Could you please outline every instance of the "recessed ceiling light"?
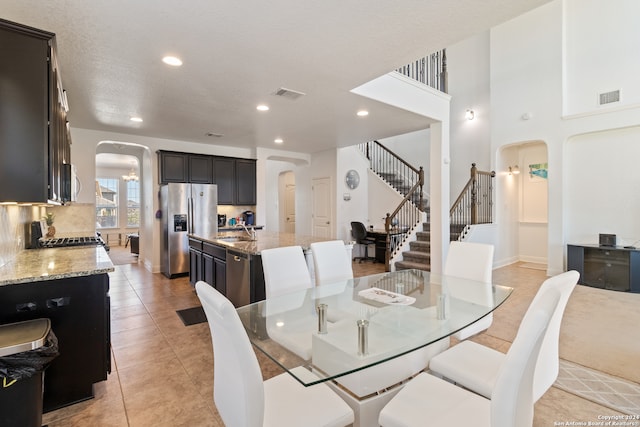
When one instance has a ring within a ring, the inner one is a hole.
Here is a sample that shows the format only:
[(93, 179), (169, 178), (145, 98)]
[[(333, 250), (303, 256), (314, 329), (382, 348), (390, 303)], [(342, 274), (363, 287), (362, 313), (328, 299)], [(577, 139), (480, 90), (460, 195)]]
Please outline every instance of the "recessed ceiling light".
[(143, 122), (143, 119), (139, 117), (131, 117), (130, 120), (134, 122)]
[(263, 111), (268, 111), (269, 109), (269, 107), (268, 106), (264, 104), (261, 104), (256, 107), (258, 109), (256, 110)]
[(281, 138), (277, 138), (273, 141), (277, 144), (281, 144), (283, 143), (283, 139)]
[(184, 63), (179, 58), (172, 56), (166, 56), (162, 58), (162, 60), (165, 64), (173, 66), (180, 66)]
[(368, 116), (369, 112), (366, 110), (361, 110), (357, 112), (357, 115), (361, 117)]

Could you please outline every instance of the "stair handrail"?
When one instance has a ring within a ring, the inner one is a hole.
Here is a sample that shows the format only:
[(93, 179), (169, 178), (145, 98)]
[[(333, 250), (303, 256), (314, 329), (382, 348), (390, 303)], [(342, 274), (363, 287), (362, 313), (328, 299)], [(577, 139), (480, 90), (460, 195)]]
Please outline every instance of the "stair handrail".
[[(416, 168), (397, 154), (383, 145), (379, 141), (376, 140), (358, 144), (358, 147), (368, 160), (370, 169), (380, 177), (384, 181), (395, 189), (405, 197), (409, 192), (413, 192), (413, 196), (412, 202), (417, 205), (420, 210), (424, 210), (423, 201), (424, 172), (423, 167)], [(396, 172), (404, 178), (406, 178), (412, 187), (408, 190), (393, 184), (385, 178), (385, 174), (396, 173)], [(420, 184), (419, 192), (414, 189), (416, 183)], [(383, 163), (391, 163), (391, 165), (383, 165)], [(382, 166), (390, 166), (388, 169)], [(380, 152), (384, 153), (381, 156)], [(415, 200), (416, 196), (418, 200)]]
[(493, 185), (492, 180), (495, 176), (495, 171), (479, 171), (474, 163), (472, 163), (470, 174), (470, 178), (452, 206), (450, 210), (450, 225), (451, 229), (458, 228), (464, 229), (467, 225), (493, 223)]

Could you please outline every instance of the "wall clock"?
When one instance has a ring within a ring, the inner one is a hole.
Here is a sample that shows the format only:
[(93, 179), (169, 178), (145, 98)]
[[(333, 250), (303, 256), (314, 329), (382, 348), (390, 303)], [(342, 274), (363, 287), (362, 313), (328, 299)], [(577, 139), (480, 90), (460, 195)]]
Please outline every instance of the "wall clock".
[(346, 173), (345, 178), (345, 182), (348, 188), (352, 189), (356, 189), (359, 185), (360, 179), (358, 172), (355, 170), (350, 170)]

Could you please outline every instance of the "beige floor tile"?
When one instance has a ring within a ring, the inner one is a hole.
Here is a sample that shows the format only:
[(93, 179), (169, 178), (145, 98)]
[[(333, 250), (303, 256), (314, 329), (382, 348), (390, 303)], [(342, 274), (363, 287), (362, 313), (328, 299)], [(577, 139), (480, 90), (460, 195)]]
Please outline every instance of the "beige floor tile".
[[(96, 398), (44, 415), (49, 427), (78, 426), (223, 426), (213, 400), (213, 374), (214, 362), (210, 332), (207, 323), (185, 327), (174, 311), (200, 304), (186, 277), (169, 279), (160, 274), (154, 274), (135, 264), (117, 266), (115, 273), (110, 273), (112, 304), (113, 372), (107, 381), (96, 384)], [(493, 326), (472, 339), (503, 352), (508, 350), (523, 314), (541, 283), (546, 279), (545, 271), (519, 267), (516, 265), (494, 270), (494, 282), (514, 287), (515, 291), (511, 298), (495, 312)], [(558, 422), (577, 421), (584, 422), (597, 421), (598, 415), (616, 413), (610, 409), (553, 387), (536, 403), (534, 427), (556, 426)], [(577, 297), (567, 308), (567, 326), (563, 323), (561, 352), (567, 352), (567, 346), (579, 346), (585, 333), (580, 326), (581, 319), (586, 316), (607, 324), (603, 316), (607, 313), (598, 313), (594, 316), (585, 309), (594, 293), (589, 289), (576, 292)], [(282, 369), (257, 350), (256, 354), (265, 379), (283, 373)], [(383, 271), (382, 264), (356, 263), (353, 270), (356, 277)], [(612, 316), (624, 337), (628, 311)], [(617, 298), (630, 299), (632, 307), (637, 307), (639, 295), (619, 294), (611, 298), (617, 303)], [(618, 347), (614, 342), (622, 336), (595, 329), (597, 333), (609, 333), (610, 351), (617, 351)], [(630, 364), (628, 354), (614, 355), (613, 359), (619, 364)], [(590, 359), (597, 359), (602, 353), (591, 351)], [(611, 362), (601, 362), (606, 369)], [(606, 305), (607, 293), (602, 303)]]

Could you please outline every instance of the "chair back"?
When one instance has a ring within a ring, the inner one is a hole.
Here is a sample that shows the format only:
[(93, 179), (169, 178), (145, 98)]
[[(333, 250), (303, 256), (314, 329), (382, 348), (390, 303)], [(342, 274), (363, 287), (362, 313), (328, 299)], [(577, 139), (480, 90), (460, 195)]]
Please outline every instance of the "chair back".
[(312, 287), (312, 283), (306, 259), (301, 246), (290, 246), (263, 250), (260, 254), (261, 255), (265, 282), (265, 294), (267, 299), (272, 297), (299, 290), (307, 289)]
[(492, 270), (494, 251), (494, 246), (489, 244), (476, 243), (456, 241), (451, 241), (445, 263), (444, 272), (445, 275), (488, 283), (492, 281)]
[(536, 372), (534, 379), (534, 401), (537, 401), (553, 384), (557, 378), (559, 371), (559, 336), (562, 318), (569, 298), (576, 285), (580, 274), (576, 271), (569, 271), (547, 279), (541, 286), (525, 315), (522, 322), (529, 316), (529, 312), (534, 309), (539, 304), (542, 297), (549, 289), (555, 289), (560, 292), (560, 300), (554, 313), (549, 326), (546, 332), (539, 357), (537, 361)]
[(353, 279), (352, 263), (344, 243), (341, 239), (333, 241), (317, 242), (311, 244), (311, 252), (314, 260), (315, 280), (316, 286), (326, 284), (333, 283), (344, 280)]
[(490, 426), (495, 427), (514, 426), (523, 427), (532, 426), (534, 410), (533, 388), (534, 374), (536, 370), (536, 364), (542, 345), (545, 333), (560, 299), (560, 293), (554, 289), (549, 289), (543, 294), (529, 316), (521, 324), (516, 337), (506, 356), (505, 361), (498, 374), (491, 398), (491, 421)]
[[(476, 243), (456, 241), (451, 241), (444, 268), (444, 275), (482, 282), (488, 284), (492, 282), (492, 271), (494, 251), (494, 246), (489, 244)], [(492, 305), (493, 296), (491, 292), (491, 287), (487, 286), (477, 292), (461, 294), (456, 294), (452, 288), (451, 296), (460, 299), (487, 306)], [(464, 340), (470, 336), (485, 330), (492, 325), (493, 314), (491, 313), (478, 321), (462, 330), (452, 335), (459, 340)]]
[(357, 222), (353, 221), (355, 222), (351, 222), (351, 231), (352, 237), (357, 241), (355, 242), (359, 242), (367, 236), (367, 231), (365, 225), (361, 222)]
[(215, 289), (203, 281), (198, 281), (195, 286), (196, 292), (201, 302), (207, 318), (211, 332), (214, 357), (214, 402), (225, 425), (230, 426), (258, 427), (263, 425), (264, 407), (264, 389), (262, 375), (258, 361), (239, 317), (232, 303), (224, 296)]

